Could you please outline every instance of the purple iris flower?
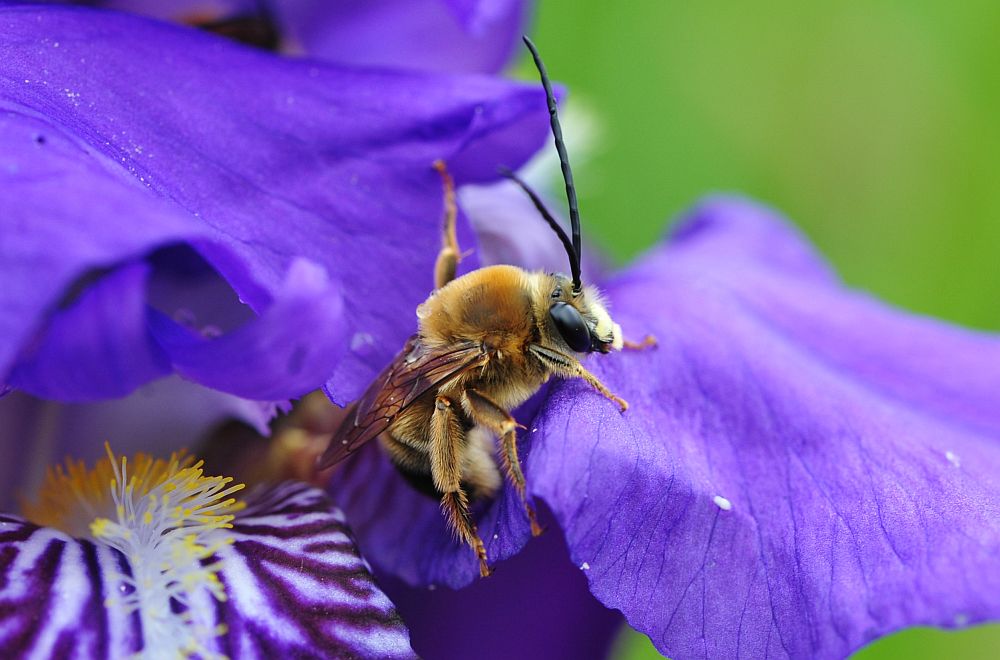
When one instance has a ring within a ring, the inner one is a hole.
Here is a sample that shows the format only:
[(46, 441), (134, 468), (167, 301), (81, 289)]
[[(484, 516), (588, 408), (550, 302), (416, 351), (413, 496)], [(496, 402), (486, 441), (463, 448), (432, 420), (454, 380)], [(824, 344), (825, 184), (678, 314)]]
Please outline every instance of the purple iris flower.
[[(544, 141), (545, 115), (539, 90), (490, 78), (369, 70), (279, 59), (182, 28), (88, 10), (6, 6), (0, 10), (0, 229), (0, 371), (7, 386), (45, 398), (78, 401), (121, 396), (168, 373), (264, 405), (301, 395), (324, 382), (338, 404), (354, 399), (414, 329), (412, 311), (429, 291), (441, 200), (431, 161), (443, 157), (461, 184), (489, 182), (498, 163), (517, 167)], [(776, 214), (741, 199), (715, 197), (688, 213), (670, 239), (621, 273), (601, 279), (614, 317), (634, 340), (652, 332), (660, 343), (655, 350), (593, 358), (587, 365), (632, 406), (625, 415), (578, 382), (555, 383), (519, 412), (527, 483), (565, 534), (570, 559), (596, 596), (673, 657), (840, 657), (876, 637), (909, 625), (962, 626), (1000, 616), (1000, 412), (1000, 342), (994, 337), (907, 315), (844, 288), (807, 243)], [(413, 492), (373, 445), (357, 455), (330, 485), (367, 558), (378, 570), (414, 585), (467, 586), (479, 574), (471, 552), (451, 540), (435, 502)], [(363, 583), (355, 589), (378, 602), (368, 619), (385, 623), (363, 638), (387, 655), (405, 634), (345, 538), (305, 541), (305, 529), (282, 535), (280, 528), (306, 513), (343, 525), (331, 504), (315, 492), (290, 486), (254, 498), (234, 522), (232, 568), (248, 578), (278, 574), (298, 592), (274, 596), (283, 581), (232, 593), (224, 624), (252, 644), (281, 646), (241, 605), (272, 597), (311, 602), (332, 630), (350, 618), (317, 600), (328, 565), (303, 578), (274, 565), (275, 554), (247, 535), (259, 529), (307, 554), (340, 551)], [(115, 556), (88, 542), (3, 516), (0, 543), (40, 560), (59, 549), (65, 579), (88, 584), (78, 607), (96, 618)], [(483, 241), (482, 256), (548, 267), (538, 241), (551, 239), (529, 205), (494, 190), (489, 212), (521, 223), (506, 247)], [(530, 537), (522, 506), (507, 487), (494, 502), (481, 503), (476, 515), (492, 562), (518, 554)], [(119, 625), (94, 624), (96, 643), (134, 651), (140, 626), (123, 619)], [(10, 590), (32, 582), (24, 570), (0, 594), (8, 614), (31, 600)], [(466, 194), (462, 200), (477, 227), (497, 228)], [(58, 642), (73, 629), (22, 626), (19, 641), (47, 629)], [(211, 593), (190, 600), (190, 613), (209, 612)], [(462, 245), (473, 247), (472, 232), (463, 224)], [(311, 632), (309, 616), (288, 626)], [(305, 645), (333, 644), (304, 633)]]
[[(431, 162), (444, 157), (459, 181), (494, 180), (497, 163), (522, 163), (542, 142), (545, 132), (542, 95), (535, 87), (487, 77), (398, 72), (284, 59), (194, 31), (121, 14), (58, 6), (0, 6), (0, 139), (1, 307), (0, 380), (11, 394), (1, 405), (19, 410), (4, 434), (5, 465), (31, 465), (53, 447), (27, 447), (17, 435), (31, 407), (51, 430), (54, 420), (43, 400), (88, 401), (123, 396), (169, 374), (232, 396), (214, 402), (217, 408), (250, 407), (238, 416), (263, 424), (267, 410), (323, 384), (332, 375), (346, 397), (364, 385), (350, 375), (372, 350), (396, 341), (385, 311), (415, 306), (424, 293), (417, 281), (397, 280), (390, 263), (432, 263), (441, 194)], [(59, 513), (68, 505), (56, 496), (42, 502), (29, 523), (5, 514), (0, 525), (4, 653), (60, 653), (78, 635), (83, 653), (122, 655), (171, 638), (187, 651), (184, 631), (197, 624), (198, 653), (328, 653), (378, 657), (410, 655), (405, 630), (358, 556), (342, 518), (326, 497), (298, 485), (250, 494), (219, 529), (167, 520), (163, 531), (178, 543), (157, 548), (128, 545), (147, 525), (141, 497), (106, 525)], [(46, 493), (74, 493), (90, 482), (81, 468)], [(159, 590), (144, 588), (143, 572), (161, 560), (175, 572), (156, 575)], [(70, 432), (84, 455), (98, 443), (74, 425)], [(72, 598), (72, 611), (44, 622), (46, 609)], [(209, 534), (190, 548), (184, 535), (195, 526)], [(192, 575), (203, 589), (180, 596)], [(174, 447), (195, 438), (174, 435)], [(184, 417), (190, 408), (178, 406), (172, 416)], [(173, 432), (182, 424), (159, 418)], [(167, 482), (151, 480), (150, 492)]]

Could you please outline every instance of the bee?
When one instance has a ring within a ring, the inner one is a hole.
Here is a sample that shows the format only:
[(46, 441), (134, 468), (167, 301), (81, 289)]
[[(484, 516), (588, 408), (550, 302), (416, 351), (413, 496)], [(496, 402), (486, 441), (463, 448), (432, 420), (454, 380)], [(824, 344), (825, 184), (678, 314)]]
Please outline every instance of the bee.
[(529, 399), (550, 377), (581, 378), (624, 411), (629, 406), (580, 363), (581, 354), (608, 353), (625, 347), (620, 326), (612, 321), (598, 290), (581, 282), (580, 222), (573, 182), (550, 82), (535, 45), (524, 36), (537, 68), (546, 94), (552, 130), (566, 186), (572, 230), (571, 240), (529, 186), (509, 170), (503, 173), (524, 190), (542, 216), (560, 238), (569, 258), (571, 275), (527, 271), (510, 265), (492, 265), (455, 277), (461, 255), (455, 233), (456, 211), (453, 182), (441, 160), (434, 164), (444, 184), (445, 212), (442, 246), (435, 264), (435, 289), (417, 309), (418, 330), (357, 402), (352, 404), (318, 464), (321, 470), (337, 464), (370, 440), (377, 438), (398, 470), (417, 488), (439, 499), (448, 524), (456, 536), (476, 552), (482, 577), (490, 574), (486, 552), (469, 509), (469, 499), (494, 497), (503, 482), (494, 454), (494, 438), (499, 438), (499, 461), (525, 508), (534, 536), (542, 532), (528, 496), (516, 444), (518, 423), (509, 411)]

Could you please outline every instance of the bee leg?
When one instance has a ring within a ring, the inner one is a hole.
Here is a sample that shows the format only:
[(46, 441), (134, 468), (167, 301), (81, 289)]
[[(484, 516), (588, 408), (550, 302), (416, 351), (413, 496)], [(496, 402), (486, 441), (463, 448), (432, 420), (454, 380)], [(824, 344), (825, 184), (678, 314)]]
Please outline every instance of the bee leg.
[(525, 428), (516, 422), (509, 412), (485, 395), (474, 389), (467, 389), (464, 394), (463, 406), (469, 413), (475, 423), (488, 428), (501, 439), (502, 455), (505, 469), (524, 505), (529, 519), (532, 535), (537, 536), (541, 534), (542, 530), (537, 521), (535, 510), (527, 496), (526, 485), (519, 458), (516, 443), (518, 427)]
[(655, 348), (658, 344), (656, 339), (652, 334), (648, 334), (639, 342), (635, 342), (627, 340), (623, 340), (623, 348), (630, 350), (643, 350), (647, 348)]
[(431, 461), (431, 475), (436, 489), (442, 493), (441, 506), (450, 527), (459, 539), (473, 548), (479, 561), (481, 576), (485, 577), (491, 574), (487, 561), (486, 550), (470, 514), (467, 497), (461, 486), (461, 454), (464, 443), (464, 431), (450, 400), (442, 396), (438, 396), (430, 427), (431, 437), (430, 457)]
[(573, 357), (564, 354), (558, 351), (536, 344), (530, 344), (529, 349), (534, 355), (550, 368), (552, 372), (563, 377), (578, 377), (584, 379), (595, 389), (604, 396), (618, 405), (623, 413), (628, 409), (628, 403), (614, 394), (595, 376), (587, 370)]
[(444, 194), (444, 205), (445, 209), (442, 239), (442, 247), (438, 255), (435, 266), (435, 288), (440, 288), (455, 278), (457, 266), (462, 257), (457, 240), (455, 225), (457, 212), (454, 183), (443, 160), (437, 160), (432, 164), (441, 176)]

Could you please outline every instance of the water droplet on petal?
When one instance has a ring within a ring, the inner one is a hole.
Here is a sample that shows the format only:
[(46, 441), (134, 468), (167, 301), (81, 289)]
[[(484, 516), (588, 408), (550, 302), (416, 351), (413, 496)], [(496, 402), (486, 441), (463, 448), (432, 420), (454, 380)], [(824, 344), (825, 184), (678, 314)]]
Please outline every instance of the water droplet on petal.
[(961, 460), (960, 456), (949, 450), (945, 452), (945, 456), (947, 460), (950, 464), (956, 468), (960, 468), (961, 464)]
[(732, 509), (732, 503), (727, 499), (719, 495), (713, 496), (713, 501), (721, 510), (728, 511)]

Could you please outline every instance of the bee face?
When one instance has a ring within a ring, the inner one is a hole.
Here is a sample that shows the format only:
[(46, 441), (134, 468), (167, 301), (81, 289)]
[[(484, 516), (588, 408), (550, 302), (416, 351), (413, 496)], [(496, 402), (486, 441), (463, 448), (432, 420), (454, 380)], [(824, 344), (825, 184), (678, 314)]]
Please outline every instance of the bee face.
[(551, 325), (562, 340), (572, 351), (579, 353), (601, 352), (605, 353), (622, 348), (622, 339), (620, 326), (613, 322), (604, 305), (598, 290), (593, 287), (585, 287), (582, 291), (574, 292), (570, 279), (563, 275), (551, 275), (548, 315)]

